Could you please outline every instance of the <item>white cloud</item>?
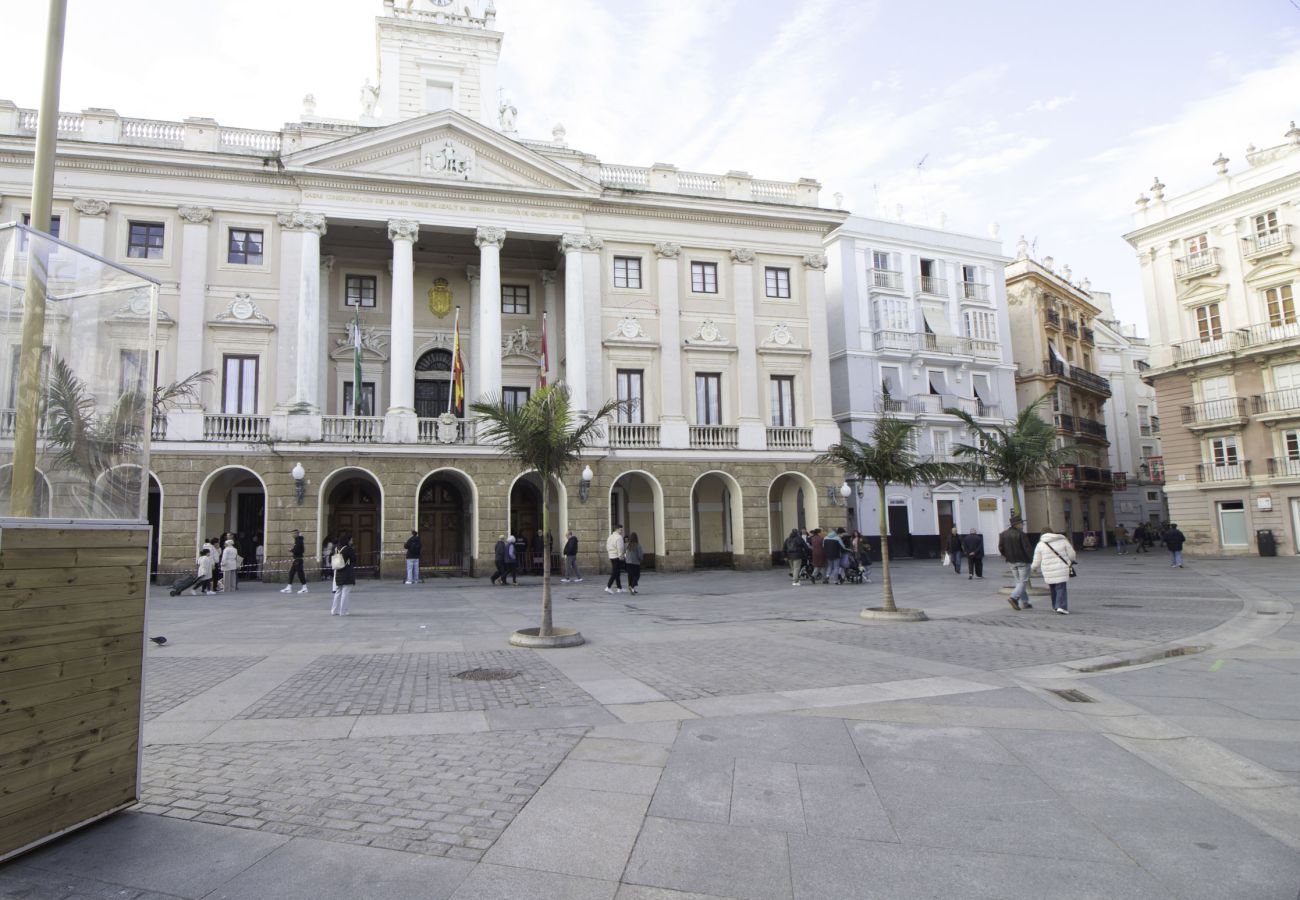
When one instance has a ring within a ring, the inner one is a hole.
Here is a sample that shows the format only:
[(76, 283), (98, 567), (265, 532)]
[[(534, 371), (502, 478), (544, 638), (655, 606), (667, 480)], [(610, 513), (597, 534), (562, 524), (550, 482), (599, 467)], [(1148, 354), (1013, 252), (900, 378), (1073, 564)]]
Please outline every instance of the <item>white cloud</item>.
[(1034, 100), (1027, 108), (1027, 112), (1052, 112), (1072, 102), (1076, 99), (1076, 94), (1071, 94), (1067, 96), (1055, 96), (1045, 100)]

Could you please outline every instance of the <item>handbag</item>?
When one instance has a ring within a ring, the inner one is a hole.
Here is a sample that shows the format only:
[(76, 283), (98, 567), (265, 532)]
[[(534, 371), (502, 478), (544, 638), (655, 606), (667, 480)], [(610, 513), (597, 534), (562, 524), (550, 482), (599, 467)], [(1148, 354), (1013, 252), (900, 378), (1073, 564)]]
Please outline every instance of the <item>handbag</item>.
[(1069, 573), (1069, 577), (1073, 578), (1077, 576), (1074, 563), (1069, 562), (1056, 551), (1050, 543), (1047, 543), (1048, 549), (1064, 563), (1068, 564)]
[(951, 561), (949, 553), (946, 550), (943, 555), (942, 561), (942, 565), (946, 567), (951, 564)]

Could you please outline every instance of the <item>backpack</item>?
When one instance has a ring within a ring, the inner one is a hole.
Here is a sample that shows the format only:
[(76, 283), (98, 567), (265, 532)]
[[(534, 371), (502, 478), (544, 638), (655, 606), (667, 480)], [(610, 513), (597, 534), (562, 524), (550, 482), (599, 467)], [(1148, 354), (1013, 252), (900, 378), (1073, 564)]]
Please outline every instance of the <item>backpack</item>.
[(347, 562), (341, 551), (335, 551), (331, 557), (330, 563), (333, 570), (341, 570), (347, 566)]
[(833, 539), (827, 538), (823, 544), (823, 552), (828, 560), (839, 559), (842, 554), (844, 549), (843, 545), (839, 539)]

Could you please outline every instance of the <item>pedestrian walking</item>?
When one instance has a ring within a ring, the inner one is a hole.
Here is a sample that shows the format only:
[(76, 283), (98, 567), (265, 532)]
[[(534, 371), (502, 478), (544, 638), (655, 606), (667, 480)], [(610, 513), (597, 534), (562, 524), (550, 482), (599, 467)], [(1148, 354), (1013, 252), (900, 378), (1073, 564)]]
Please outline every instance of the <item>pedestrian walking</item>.
[(1013, 580), (1012, 592), (1008, 599), (1012, 608), (1017, 610), (1033, 608), (1028, 599), (1028, 580), (1034, 551), (1023, 529), (1023, 519), (1019, 516), (1012, 516), (1009, 527), (998, 536), (998, 552), (1010, 568)]
[(1031, 571), (1040, 571), (1050, 590), (1053, 609), (1059, 614), (1069, 614), (1067, 593), (1068, 581), (1073, 572), (1073, 565), (1077, 558), (1076, 552), (1070, 541), (1063, 535), (1051, 532), (1046, 532), (1041, 535), (1031, 563)]
[(623, 593), (621, 576), (624, 562), (624, 557), (626, 546), (623, 534), (623, 526), (615, 526), (607, 539), (606, 550), (611, 569), (611, 573), (604, 590), (608, 593)]
[(499, 578), (503, 587), (506, 583), (505, 578), (505, 574), (507, 566), (507, 552), (506, 535), (499, 535), (499, 536), (494, 548), (494, 558), (495, 570), (489, 581), (495, 585)]
[(631, 594), (637, 594), (644, 554), (637, 533), (633, 532), (628, 537), (625, 545), (624, 556), (624, 564), (628, 579), (628, 588)]
[(861, 569), (864, 583), (870, 583), (870, 572), (872, 564), (872, 556), (870, 542), (855, 528), (851, 540), (851, 550)]
[(221, 557), (224, 576), (223, 591), (238, 591), (239, 573), (242, 561), (236, 549), (236, 543), (234, 539), (227, 539)]
[(216, 593), (220, 591), (220, 584), (223, 573), (222, 573), (220, 557), (221, 557), (221, 539), (209, 537), (205, 541), (203, 548), (208, 550), (213, 566), (211, 586), (211, 592)]
[(348, 616), (349, 612), (348, 608), (352, 590), (355, 585), (355, 565), (358, 557), (351, 543), (351, 533), (343, 530), (340, 534), (331, 559), (336, 591), (332, 602), (331, 615)]
[[(285, 587), (281, 589), (281, 593), (292, 593), (294, 577), (297, 576), (301, 585), (299, 593), (304, 593), (308, 592), (304, 568), (305, 543), (300, 531), (294, 529), (291, 553), (292, 561), (288, 581)], [(329, 546), (328, 539), (325, 544)]]
[(207, 546), (201, 548), (196, 559), (196, 580), (190, 589), (191, 596), (197, 595), (200, 591), (207, 596), (213, 594), (212, 586), (213, 572), (213, 559)]
[(846, 549), (841, 535), (842, 529), (833, 529), (826, 536), (823, 542), (823, 552), (826, 558), (826, 583), (829, 584), (833, 579), (839, 584), (843, 584), (843, 560)]
[(1171, 554), (1171, 567), (1183, 568), (1183, 550), (1186, 538), (1175, 523), (1170, 523), (1167, 530), (1162, 534), (1162, 539)]
[(321, 581), (333, 581), (333, 570), (331, 566), (331, 561), (335, 545), (333, 539), (327, 536), (322, 543), (320, 561)]
[(824, 538), (820, 528), (814, 528), (809, 537), (811, 563), (813, 568), (812, 580), (815, 585), (819, 578), (824, 578), (826, 574), (827, 560), (824, 550)]
[(983, 536), (976, 529), (972, 528), (969, 533), (961, 539), (961, 549), (968, 562), (968, 578), (983, 578), (983, 564), (984, 552)]
[(506, 578), (510, 579), (512, 584), (517, 585), (517, 579), (521, 550), (521, 546), (526, 548), (526, 542), (521, 539), (517, 540), (512, 533), (506, 537), (505, 558), (505, 571), (502, 577), (502, 585), (506, 585)]
[(1129, 534), (1126, 528), (1122, 524), (1118, 524), (1115, 529), (1116, 555), (1126, 555), (1129, 541)]
[(961, 537), (957, 528), (952, 526), (947, 542), (947, 553), (956, 576), (961, 574), (961, 564), (963, 556)]
[(406, 564), (406, 577), (404, 584), (409, 585), (418, 583), (420, 579), (420, 559), (422, 547), (420, 538), (417, 531), (412, 530), (410, 536), (404, 544)]
[(575, 533), (571, 530), (567, 532), (566, 541), (562, 553), (564, 557), (564, 572), (560, 582), (565, 583), (573, 582), (578, 583), (584, 581), (576, 563), (578, 551), (578, 539)]
[(783, 551), (791, 572), (792, 586), (800, 586), (801, 582), (799, 576), (804, 560), (806, 548), (798, 529), (794, 528), (783, 544)]
[(258, 581), (263, 581), (263, 572), (265, 560), (265, 550), (263, 537), (260, 535), (256, 538), (254, 550), (254, 566), (253, 575)]

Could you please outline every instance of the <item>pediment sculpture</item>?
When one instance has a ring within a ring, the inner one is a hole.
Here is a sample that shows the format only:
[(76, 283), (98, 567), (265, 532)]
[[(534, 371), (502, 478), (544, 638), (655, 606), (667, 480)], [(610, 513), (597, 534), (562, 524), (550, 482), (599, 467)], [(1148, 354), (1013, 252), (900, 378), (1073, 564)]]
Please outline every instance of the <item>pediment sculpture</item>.
[(725, 344), (726, 340), (721, 331), (720, 327), (711, 319), (706, 319), (701, 324), (694, 335), (686, 340), (686, 344)]
[(213, 321), (231, 324), (267, 326), (271, 325), (270, 319), (262, 313), (249, 293), (236, 293), (225, 310), (215, 316)]
[(794, 335), (792, 332), (788, 323), (780, 322), (773, 326), (772, 330), (762, 343), (766, 346), (771, 346), (787, 348), (794, 348), (798, 346)]
[[(375, 328), (362, 325), (360, 329), (360, 341), (363, 353), (367, 350), (382, 356), (386, 355), (387, 347), (387, 341)], [(356, 344), (357, 325), (354, 321), (350, 321), (345, 324), (346, 335), (335, 340), (335, 350), (351, 350)]]
[[(149, 291), (146, 287), (133, 291), (125, 304), (113, 312), (112, 318), (116, 320), (148, 320), (150, 309)], [(157, 321), (158, 325), (172, 324), (173, 320), (160, 306), (157, 311)]]
[(517, 355), (534, 356), (540, 351), (539, 344), (539, 337), (534, 336), (525, 324), (517, 329), (504, 335), (502, 344), (503, 356)]
[(468, 180), (473, 173), (476, 159), (473, 149), (455, 140), (447, 139), (425, 144), (421, 150), (421, 168), (423, 173), (428, 176)]
[(638, 341), (647, 341), (651, 340), (650, 336), (646, 333), (639, 320), (635, 315), (628, 315), (623, 318), (609, 335), (608, 339), (615, 340)]

